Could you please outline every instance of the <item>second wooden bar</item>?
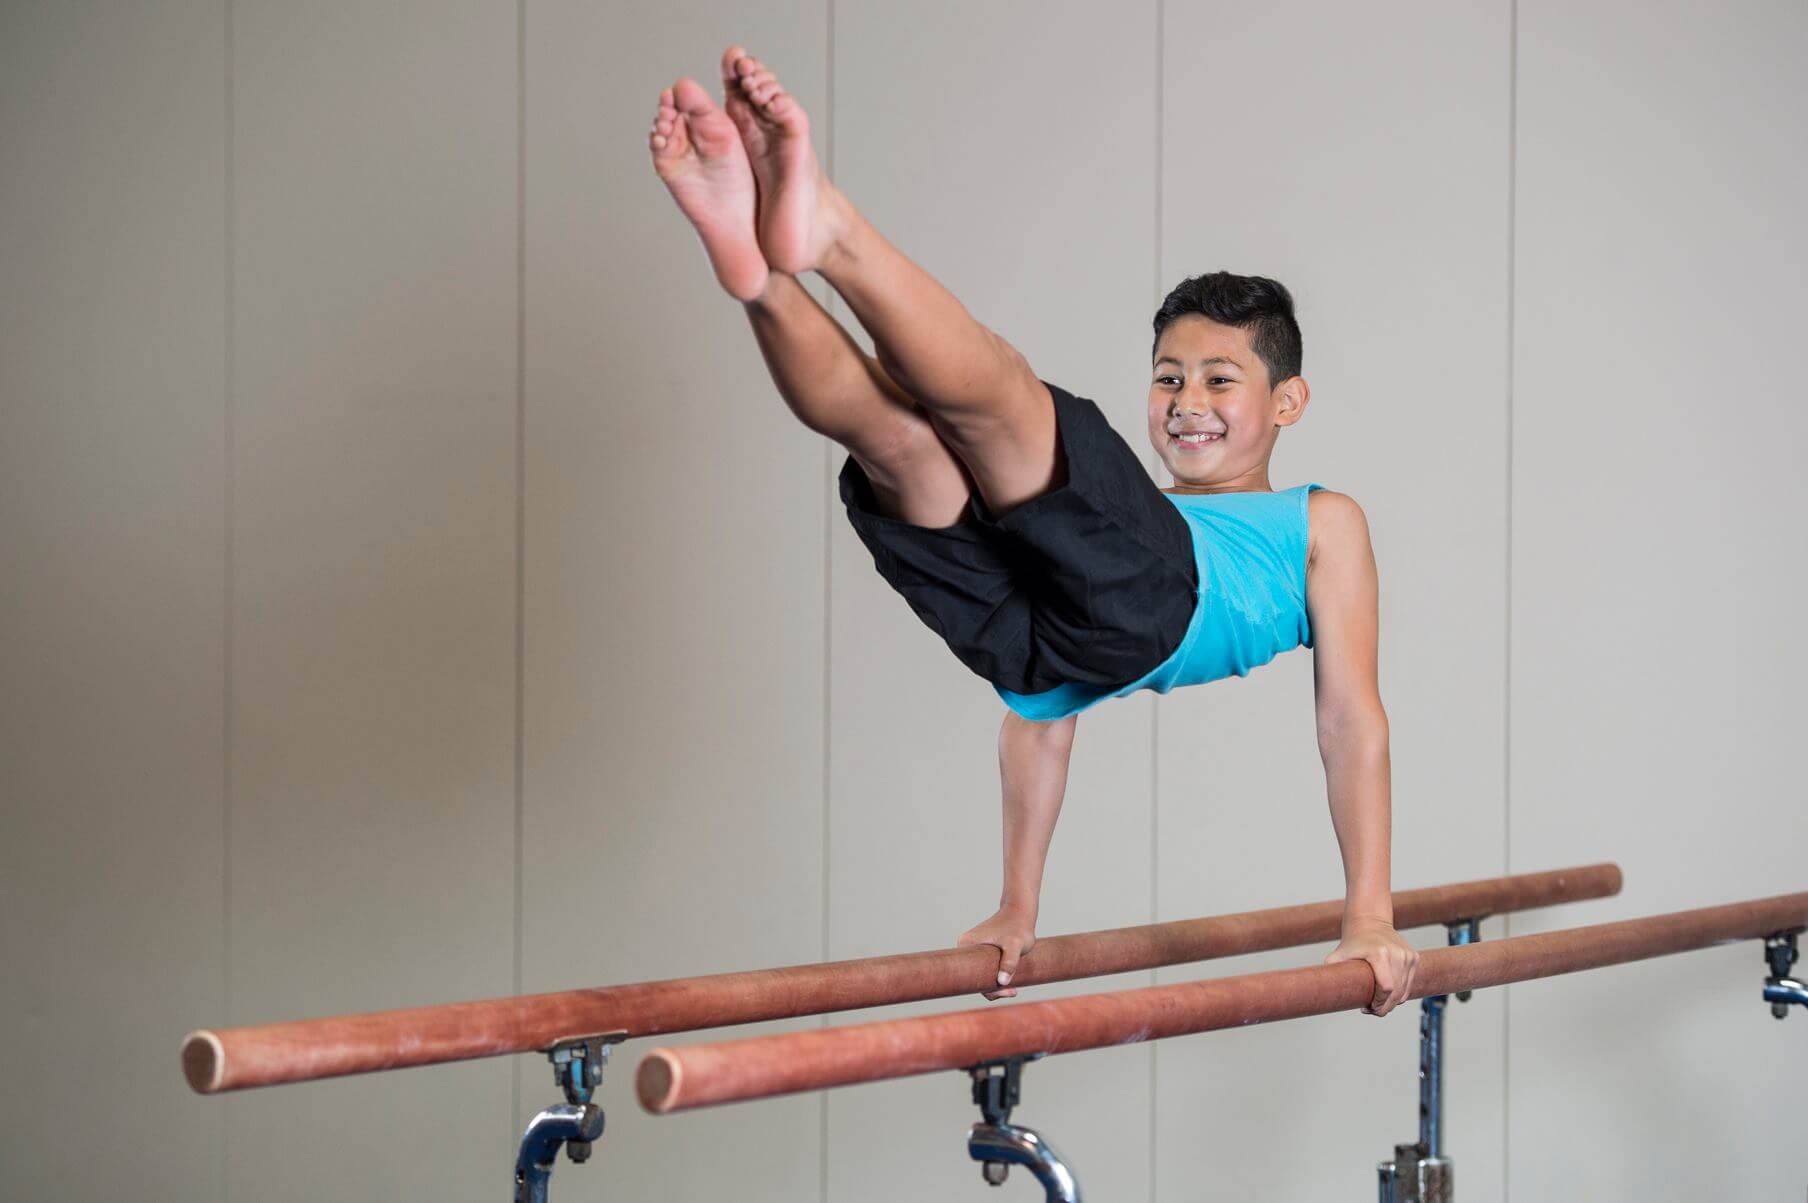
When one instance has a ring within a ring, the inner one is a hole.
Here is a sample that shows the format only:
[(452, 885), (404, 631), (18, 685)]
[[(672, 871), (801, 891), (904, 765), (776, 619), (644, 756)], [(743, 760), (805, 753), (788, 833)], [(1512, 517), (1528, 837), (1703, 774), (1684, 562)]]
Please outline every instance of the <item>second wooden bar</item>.
[[(644, 1107), (656, 1113), (959, 1068), (1010, 1056), (1077, 1051), (1358, 1008), (1370, 1003), (1376, 980), (1367, 962), (1356, 961), (678, 1048), (653, 1050), (640, 1064), (636, 1087)], [(1808, 926), (1808, 892), (1580, 928), (1423, 951), (1410, 998), (1441, 995), (1677, 953), (1733, 940), (1758, 939)]]

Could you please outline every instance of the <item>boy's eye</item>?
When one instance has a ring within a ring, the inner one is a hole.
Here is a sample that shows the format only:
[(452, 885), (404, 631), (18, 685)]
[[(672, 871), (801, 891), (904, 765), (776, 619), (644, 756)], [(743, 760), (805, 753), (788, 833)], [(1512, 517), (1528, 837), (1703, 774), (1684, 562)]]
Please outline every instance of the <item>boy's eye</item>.
[(1171, 382), (1178, 383), (1178, 379), (1171, 376), (1163, 376), (1157, 378), (1157, 383), (1166, 383)]
[(1232, 382), (1229, 378), (1221, 377), (1211, 377), (1210, 383), (1215, 384)]

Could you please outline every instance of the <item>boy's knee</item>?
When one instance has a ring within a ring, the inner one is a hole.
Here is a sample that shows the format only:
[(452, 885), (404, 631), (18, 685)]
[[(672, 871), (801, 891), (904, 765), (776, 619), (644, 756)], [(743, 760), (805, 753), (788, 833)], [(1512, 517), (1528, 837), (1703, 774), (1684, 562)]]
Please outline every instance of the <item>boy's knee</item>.
[(849, 441), (849, 449), (861, 460), (892, 480), (902, 479), (912, 468), (930, 458), (948, 455), (932, 425), (920, 414), (901, 411), (883, 422), (863, 431), (858, 439)]
[(1013, 350), (1011, 364), (990, 391), (981, 405), (938, 413), (936, 417), (948, 433), (965, 445), (985, 445), (1003, 441), (1013, 444), (1034, 442), (1038, 433), (1054, 425), (1052, 396), (1025, 359)]

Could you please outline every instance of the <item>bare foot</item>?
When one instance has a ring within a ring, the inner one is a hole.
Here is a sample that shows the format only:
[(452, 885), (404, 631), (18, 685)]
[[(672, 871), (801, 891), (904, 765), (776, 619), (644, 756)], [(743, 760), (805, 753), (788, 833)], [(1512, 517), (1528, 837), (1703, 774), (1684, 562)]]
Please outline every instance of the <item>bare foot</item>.
[(722, 64), (726, 111), (739, 130), (759, 186), (758, 238), (762, 251), (773, 269), (791, 274), (818, 269), (847, 226), (840, 197), (822, 171), (812, 148), (807, 115), (794, 97), (784, 91), (771, 71), (737, 44), (724, 53)]
[(655, 170), (699, 235), (721, 285), (743, 303), (763, 293), (770, 270), (756, 237), (757, 193), (755, 179), (735, 125), (696, 81), (685, 77), (661, 93), (649, 141)]

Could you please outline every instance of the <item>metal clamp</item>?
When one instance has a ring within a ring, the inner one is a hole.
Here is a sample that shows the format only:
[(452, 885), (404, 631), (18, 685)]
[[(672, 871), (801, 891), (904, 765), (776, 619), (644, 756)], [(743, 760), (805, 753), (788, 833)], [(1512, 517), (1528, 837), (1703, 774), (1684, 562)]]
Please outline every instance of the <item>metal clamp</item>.
[(980, 1109), (983, 1121), (971, 1127), (968, 1134), (969, 1155), (982, 1163), (982, 1176), (989, 1185), (1000, 1186), (1007, 1180), (1010, 1164), (1024, 1165), (1043, 1185), (1047, 1203), (1080, 1203), (1079, 1185), (1053, 1148), (1033, 1130), (1009, 1124), (1011, 1112), (1021, 1100), (1021, 1068), (1027, 1062), (1041, 1058), (1041, 1052), (986, 1061), (967, 1069), (972, 1081), (971, 1099)]
[(1788, 932), (1769, 936), (1765, 942), (1765, 952), (1770, 974), (1766, 979), (1763, 990), (1763, 998), (1771, 1004), (1772, 1015), (1779, 1019), (1787, 1018), (1791, 1004), (1798, 1004), (1808, 1007), (1808, 987), (1802, 981), (1786, 976), (1798, 958), (1798, 932)]
[[(1467, 945), (1480, 941), (1480, 918), (1472, 918), (1447, 924), (1448, 945), (1452, 946)], [(1467, 1003), (1472, 998), (1473, 990), (1464, 990), (1456, 993), (1454, 997), (1460, 1002)]]
[(560, 1041), (546, 1051), (553, 1068), (555, 1084), (561, 1087), (567, 1102), (542, 1109), (527, 1126), (517, 1156), (514, 1203), (546, 1203), (551, 1175), (561, 1147), (575, 1165), (588, 1161), (594, 1143), (604, 1131), (605, 1115), (591, 1100), (613, 1046), (627, 1038), (624, 1030)]

